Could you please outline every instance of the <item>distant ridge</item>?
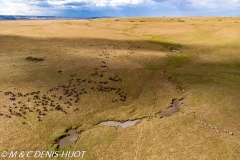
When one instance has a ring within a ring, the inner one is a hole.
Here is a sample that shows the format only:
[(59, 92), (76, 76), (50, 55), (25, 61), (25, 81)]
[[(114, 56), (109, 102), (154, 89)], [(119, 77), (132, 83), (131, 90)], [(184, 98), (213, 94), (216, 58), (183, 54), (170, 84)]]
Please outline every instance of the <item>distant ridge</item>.
[(61, 17), (49, 16), (24, 16), (10, 15), (0, 15), (0, 20), (24, 20), (39, 19), (57, 19)]
[(113, 18), (111, 17), (106, 16), (98, 17), (65, 17), (49, 16), (29, 16), (13, 15), (0, 15), (0, 20), (40, 20), (55, 19), (91, 19), (106, 18)]

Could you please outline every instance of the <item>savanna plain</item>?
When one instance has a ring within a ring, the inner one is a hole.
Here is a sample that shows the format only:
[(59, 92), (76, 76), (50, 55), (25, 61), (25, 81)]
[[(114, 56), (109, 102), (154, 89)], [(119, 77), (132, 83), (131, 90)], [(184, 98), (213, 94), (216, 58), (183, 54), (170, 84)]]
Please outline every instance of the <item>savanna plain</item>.
[[(49, 20), (15, 21), (0, 21), (0, 120), (1, 124), (0, 133), (0, 151), (56, 151), (58, 147), (58, 141), (66, 135), (66, 130), (75, 129), (79, 134), (77, 141), (59, 151), (87, 151), (82, 159), (91, 160), (150, 160), (173, 159), (198, 159), (207, 160), (212, 159), (235, 160), (240, 159), (240, 19), (229, 17), (163, 17), (161, 18), (116, 18), (85, 20)], [(122, 122), (129, 120), (138, 120), (136, 124), (127, 128), (97, 125), (108, 120)], [(171, 104), (175, 99), (179, 101), (176, 112), (170, 115), (161, 117), (162, 113), (172, 109)], [(58, 157), (57, 159), (75, 159)]]

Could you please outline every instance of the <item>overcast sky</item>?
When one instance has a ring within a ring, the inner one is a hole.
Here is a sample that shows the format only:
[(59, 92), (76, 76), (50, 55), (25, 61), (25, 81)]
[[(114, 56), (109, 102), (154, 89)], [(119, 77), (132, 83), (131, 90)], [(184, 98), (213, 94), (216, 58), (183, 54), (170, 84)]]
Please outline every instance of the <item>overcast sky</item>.
[(88, 17), (109, 16), (118, 17), (141, 16), (240, 16), (240, 0), (0, 0), (0, 15), (35, 15), (54, 16), (77, 17)]

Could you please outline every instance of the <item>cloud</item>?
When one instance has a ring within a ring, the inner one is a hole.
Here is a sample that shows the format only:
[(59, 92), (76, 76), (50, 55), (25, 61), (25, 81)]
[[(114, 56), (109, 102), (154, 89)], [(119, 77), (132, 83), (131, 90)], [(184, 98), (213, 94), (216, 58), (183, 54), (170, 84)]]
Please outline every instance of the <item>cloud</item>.
[(112, 6), (117, 6), (130, 5), (134, 5), (144, 3), (152, 0), (46, 0), (47, 3), (54, 6), (63, 6), (71, 4), (74, 5), (78, 6), (81, 5), (87, 5), (88, 7), (95, 6), (103, 7)]
[[(5, 7), (0, 8), (0, 12), (1, 14), (16, 15), (40, 15), (44, 12), (48, 13), (49, 14), (53, 14), (57, 13), (52, 9), (52, 6), (48, 4), (45, 0), (30, 1), (26, 0), (2, 0), (2, 5)], [(51, 8), (51, 10), (48, 9)]]
[(0, 14), (42, 15), (56, 15), (60, 16), (71, 15), (80, 15), (95, 14), (96, 16), (104, 14), (115, 16), (115, 15), (128, 16), (135, 16), (142, 15), (140, 16), (156, 15), (154, 16), (163, 15), (170, 15), (174, 14), (181, 15), (195, 15), (194, 12), (200, 14), (206, 15), (207, 13), (211, 13), (222, 14), (221, 11), (224, 10), (226, 14), (227, 11), (236, 15), (240, 15), (240, 0), (200, 0), (202, 1), (196, 0), (0, 0)]
[(155, 3), (162, 3), (167, 4), (173, 6), (175, 6), (177, 8), (181, 7), (195, 9), (204, 9), (217, 8), (221, 9), (224, 6), (228, 6), (229, 10), (235, 7), (238, 7), (237, 4), (240, 4), (240, 0), (227, 0), (229, 1), (223, 0), (151, 0)]
[(76, 10), (87, 9), (91, 10), (95, 10), (107, 8), (111, 8), (120, 9), (120, 7), (132, 5), (136, 5), (147, 4), (153, 1), (151, 0), (37, 0), (33, 1), (29, 0), (2, 0), (2, 7), (4, 4), (4, 7), (0, 8), (0, 13), (17, 14), (33, 14), (31, 15), (40, 14), (52, 14), (58, 12), (56, 11), (62, 12), (65, 10), (73, 9)]
[(165, 2), (170, 0), (151, 0), (154, 2)]

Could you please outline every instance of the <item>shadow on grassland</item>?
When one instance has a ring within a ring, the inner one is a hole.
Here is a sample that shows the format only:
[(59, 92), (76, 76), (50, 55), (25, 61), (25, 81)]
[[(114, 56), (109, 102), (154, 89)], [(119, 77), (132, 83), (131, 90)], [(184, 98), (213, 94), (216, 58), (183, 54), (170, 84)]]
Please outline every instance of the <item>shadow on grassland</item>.
[[(200, 82), (204, 82), (209, 83), (209, 78), (215, 80), (213, 76), (221, 72), (232, 75), (234, 74), (239, 75), (239, 72), (235, 72), (231, 71), (240, 68), (240, 60), (236, 58), (234, 59), (230, 59), (226, 58), (226, 60), (218, 61), (213, 60), (211, 61), (200, 61), (197, 59), (198, 54), (208, 54), (206, 53), (191, 53), (192, 50), (196, 51), (201, 51), (201, 47), (205, 50), (209, 47), (210, 51), (209, 52), (218, 50), (221, 54), (221, 46), (204, 46), (206, 47), (199, 46), (185, 45), (183, 46), (180, 44), (154, 40), (155, 41), (143, 40), (116, 40), (112, 39), (90, 38), (39, 38), (19, 36), (4, 35), (0, 35), (1, 42), (0, 45), (0, 54), (4, 54), (14, 52), (18, 57), (17, 51), (21, 50), (25, 50), (29, 53), (41, 50), (42, 53), (54, 53), (68, 64), (73, 63), (69, 59), (74, 59), (75, 54), (67, 55), (68, 57), (63, 53), (69, 53), (69, 48), (71, 49), (71, 53), (75, 49), (78, 51), (82, 49), (96, 50), (96, 56), (104, 51), (125, 50), (131, 50), (137, 52), (138, 50), (145, 51), (157, 51), (155, 52), (168, 51), (169, 56), (167, 57), (169, 58), (163, 57), (156, 60), (153, 59), (153, 61), (148, 68), (146, 65), (146, 69), (150, 68), (150, 70), (157, 70), (159, 66), (174, 72), (175, 76), (184, 75), (190, 78), (197, 79), (190, 81), (196, 83)], [(182, 53), (178, 53), (170, 52), (169, 47), (171, 46), (181, 48), (187, 51), (191, 47), (189, 54), (188, 52)], [(211, 74), (208, 78), (203, 79), (206, 72)], [(86, 57), (82, 60), (87, 61), (95, 61), (89, 59)], [(232, 76), (234, 80), (238, 79), (238, 76)], [(73, 72), (80, 69), (73, 67)], [(182, 70), (174, 71), (177, 68), (182, 68)], [(227, 48), (225, 43), (223, 47)], [(218, 77), (222, 77), (220, 74)], [(46, 61), (45, 63), (50, 63)]]
[(142, 50), (151, 51), (164, 51), (168, 50), (169, 52), (169, 46), (175, 47), (179, 47), (182, 45), (163, 41), (161, 42), (152, 41), (154, 42), (152, 44), (151, 41), (139, 40), (116, 40), (112, 39), (90, 38), (37, 38), (20, 36), (0, 35), (1, 42), (0, 44), (1, 48), (6, 47), (5, 43), (6, 44), (10, 45), (9, 47), (13, 48), (24, 49), (21, 47), (28, 47), (29, 45), (33, 45), (36, 47), (42, 46), (42, 47), (50, 49), (50, 48), (55, 46), (62, 47), (62, 48), (69, 47), (75, 49), (79, 49), (83, 48), (85, 49), (95, 47), (105, 47), (104, 49), (118, 50), (121, 49), (126, 50), (124, 49), (134, 50), (138, 49)]

